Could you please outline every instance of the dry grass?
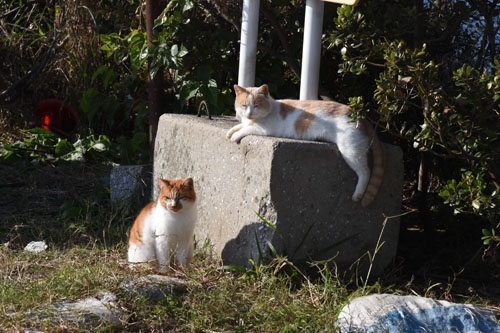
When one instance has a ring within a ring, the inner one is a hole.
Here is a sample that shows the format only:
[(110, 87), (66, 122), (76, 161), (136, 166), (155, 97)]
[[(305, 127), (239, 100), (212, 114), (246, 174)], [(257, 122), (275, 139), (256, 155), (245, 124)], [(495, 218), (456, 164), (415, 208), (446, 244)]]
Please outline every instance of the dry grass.
[[(24, 329), (41, 329), (48, 332), (57, 331), (64, 327), (72, 330), (88, 330), (90, 326), (70, 320), (61, 319), (50, 307), (59, 303), (73, 301), (81, 298), (94, 296), (103, 290), (117, 292), (119, 283), (127, 277), (123, 257), (124, 247), (105, 250), (94, 247), (75, 247), (64, 251), (50, 249), (42, 254), (35, 254), (13, 250), (3, 251), (0, 256), (1, 269), (0, 274), (0, 324), (3, 329), (14, 331)], [(104, 323), (95, 323), (99, 325), (108, 325)]]
[[(103, 15), (110, 15), (102, 9), (102, 1), (80, 1), (72, 0), (68, 1), (16, 3), (14, 0), (9, 8), (7, 3), (0, 5), (0, 14), (16, 8), (20, 9), (0, 19), (0, 51), (2, 58), (0, 64), (0, 143), (10, 143), (14, 139), (6, 134), (23, 129), (37, 126), (33, 113), (36, 102), (49, 98), (58, 98), (77, 107), (80, 96), (88, 88), (92, 74), (103, 62), (99, 47), (99, 37), (95, 19), (105, 21)], [(19, 83), (19, 88), (4, 96), (1, 93)], [(34, 74), (23, 79), (31, 70)]]
[(0, 112), (0, 144), (9, 144), (14, 142), (24, 137), (24, 133), (22, 131), (23, 127), (17, 126), (14, 122), (10, 120), (8, 115)]

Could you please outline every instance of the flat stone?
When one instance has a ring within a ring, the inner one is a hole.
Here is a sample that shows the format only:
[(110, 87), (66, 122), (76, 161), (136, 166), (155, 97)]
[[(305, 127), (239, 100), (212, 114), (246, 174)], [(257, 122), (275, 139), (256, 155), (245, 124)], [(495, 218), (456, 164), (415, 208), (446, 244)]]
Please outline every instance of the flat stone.
[[(155, 145), (153, 178), (193, 177), (197, 195), (199, 220), (195, 232), (196, 238), (201, 242), (208, 238), (213, 245), (215, 254), (223, 258), (225, 264), (248, 266), (250, 257), (255, 260), (261, 255), (272, 256), (267, 242), (271, 242), (278, 252), (299, 264), (312, 260), (320, 260), (335, 257), (336, 265), (346, 268), (364, 256), (364, 269), (368, 263), (368, 250), (373, 254), (383, 227), (385, 217), (399, 215), (401, 206), (403, 177), (402, 150), (394, 145), (383, 144), (386, 154), (386, 167), (384, 180), (375, 201), (366, 209), (351, 199), (358, 177), (347, 165), (341, 156), (335, 144), (256, 136), (245, 137), (240, 144), (230, 142), (225, 136), (228, 129), (237, 123), (233, 117), (215, 117), (211, 120), (188, 115), (165, 114), (160, 119)], [(395, 217), (388, 220), (379, 244), (384, 242), (373, 263), (373, 274), (377, 274), (392, 261), (396, 253), (399, 234), (399, 218)], [(154, 181), (154, 198), (159, 193), (159, 185)], [(270, 224), (263, 223), (256, 213), (265, 218)]]
[(160, 302), (165, 299), (170, 295), (180, 295), (186, 292), (186, 284), (184, 280), (179, 279), (179, 278), (153, 274), (139, 278), (135, 280), (127, 280), (121, 283), (120, 287), (129, 295), (135, 296), (139, 296), (147, 298), (154, 303)]
[(113, 166), (110, 175), (110, 182), (111, 200), (115, 203), (120, 200), (133, 198), (138, 205), (143, 205), (150, 200), (151, 196), (152, 166), (149, 164), (144, 164), (142, 165), (127, 165)]
[(96, 318), (109, 322), (116, 325), (120, 325), (123, 314), (118, 308), (116, 302), (117, 300), (116, 295), (110, 292), (103, 292), (96, 296), (83, 299), (73, 302), (63, 303), (56, 305), (53, 307), (61, 318), (85, 322), (89, 322)]
[[(52, 322), (71, 321), (87, 326), (87, 330), (97, 325), (98, 326), (103, 322), (111, 324), (115, 328), (121, 327), (124, 315), (118, 308), (117, 299), (116, 295), (107, 291), (99, 292), (95, 297), (90, 297), (71, 302), (61, 303), (50, 306), (47, 310), (39, 311), (30, 311), (22, 313), (22, 317), (29, 318), (31, 322), (36, 323), (48, 319)], [(5, 315), (12, 317), (20, 315), (16, 312), (10, 312)], [(37, 330), (26, 330), (23, 332), (44, 332)]]

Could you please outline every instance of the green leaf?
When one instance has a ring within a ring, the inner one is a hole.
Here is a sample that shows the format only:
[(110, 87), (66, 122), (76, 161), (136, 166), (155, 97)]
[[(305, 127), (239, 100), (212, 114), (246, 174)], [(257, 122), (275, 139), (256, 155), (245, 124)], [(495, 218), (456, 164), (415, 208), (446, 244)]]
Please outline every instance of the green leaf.
[(491, 236), (492, 235), (490, 230), (488, 229), (483, 228), (482, 231), (483, 235), (487, 236)]
[(439, 192), (439, 196), (445, 199), (449, 198), (450, 197), (450, 193), (449, 191), (445, 189), (446, 190), (443, 190)]
[(106, 89), (108, 87), (110, 82), (114, 76), (114, 74), (115, 74), (113, 70), (109, 69), (104, 75), (103, 81), (103, 85)]
[(266, 242), (268, 247), (277, 259), (279, 256), (279, 255), (276, 249), (272, 243), (268, 241)]
[(43, 135), (49, 137), (58, 137), (54, 133), (48, 130), (41, 128), (35, 128), (31, 129), (28, 129), (24, 131), (31, 134), (36, 134)]
[(215, 87), (210, 87), (206, 85), (202, 85), (201, 87), (200, 85), (200, 91), (207, 102), (208, 104), (217, 109), (218, 109), (218, 96), (219, 92), (217, 88)]
[(179, 96), (179, 101), (181, 105), (181, 107), (183, 107), (187, 104), (190, 99), (196, 96), (199, 92), (199, 87), (197, 83), (191, 82), (189, 82), (181, 88)]
[(481, 206), (481, 205), (479, 201), (480, 200), (473, 200), (472, 203), (473, 208), (477, 210), (479, 210)]
[(186, 0), (183, 7), (182, 11), (185, 12), (193, 8), (193, 4), (191, 0)]
[(93, 84), (96, 78), (103, 73), (108, 70), (108, 67), (106, 65), (102, 65), (94, 72), (91, 78), (91, 84)]
[(74, 150), (74, 146), (65, 139), (61, 139), (58, 143), (55, 148), (55, 151), (56, 155), (61, 156), (73, 150)]
[(186, 47), (182, 45), (180, 50), (177, 56), (180, 57), (184, 57), (187, 53), (188, 55), (188, 51)]
[(171, 53), (172, 57), (176, 57), (179, 53), (179, 49), (178, 45), (174, 44), (171, 48)]
[(105, 145), (104, 144), (99, 142), (99, 143), (94, 144), (91, 148), (97, 151), (102, 152), (107, 150)]

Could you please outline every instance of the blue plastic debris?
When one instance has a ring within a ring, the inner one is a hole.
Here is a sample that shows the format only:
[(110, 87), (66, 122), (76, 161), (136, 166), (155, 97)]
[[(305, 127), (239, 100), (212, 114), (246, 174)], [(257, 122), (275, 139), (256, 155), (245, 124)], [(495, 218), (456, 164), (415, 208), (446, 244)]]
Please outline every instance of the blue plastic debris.
[(460, 304), (434, 300), (429, 298), (414, 296), (402, 296), (386, 294), (378, 294), (356, 298), (343, 308), (336, 323), (341, 332), (365, 332), (372, 333), (379, 332), (398, 333), (403, 332), (407, 333), (424, 332), (467, 332), (496, 333), (500, 332), (500, 327), (496, 318), (496, 311), (467, 304)]

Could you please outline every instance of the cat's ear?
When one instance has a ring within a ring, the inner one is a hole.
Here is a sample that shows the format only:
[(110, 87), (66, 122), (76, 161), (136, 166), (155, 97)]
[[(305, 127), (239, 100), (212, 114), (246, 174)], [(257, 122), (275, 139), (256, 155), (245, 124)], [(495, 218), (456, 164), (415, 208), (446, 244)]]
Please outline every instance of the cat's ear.
[(189, 189), (193, 189), (194, 185), (193, 183), (193, 179), (192, 178), (188, 178), (184, 180), (183, 186)]
[(160, 187), (161, 188), (162, 188), (166, 186), (169, 186), (170, 184), (168, 180), (166, 179), (157, 178), (158, 183), (159, 181)]
[(259, 94), (263, 94), (267, 97), (269, 94), (269, 89), (267, 84), (265, 84), (260, 87), (259, 86), (258, 92)]
[(234, 90), (236, 94), (237, 95), (238, 95), (245, 92), (246, 90), (246, 89), (238, 85), (234, 85)]

